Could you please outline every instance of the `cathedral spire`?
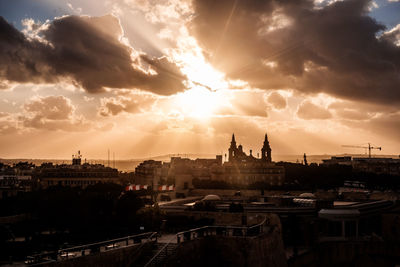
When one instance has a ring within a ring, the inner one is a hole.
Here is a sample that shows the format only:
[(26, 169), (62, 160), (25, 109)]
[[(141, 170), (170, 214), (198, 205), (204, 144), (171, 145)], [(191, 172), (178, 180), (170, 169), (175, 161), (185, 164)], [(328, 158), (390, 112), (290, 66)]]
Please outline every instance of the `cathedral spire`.
[(232, 134), (232, 138), (231, 145), (232, 148), (236, 148), (236, 145), (235, 136), (236, 135)]
[(232, 139), (231, 144), (229, 150), (229, 161), (232, 161), (237, 151), (236, 143), (234, 134), (232, 134)]
[(262, 154), (262, 160), (267, 162), (271, 162), (272, 161), (271, 154), (271, 149), (268, 138), (267, 133), (265, 134), (265, 138), (263, 146), (261, 150)]

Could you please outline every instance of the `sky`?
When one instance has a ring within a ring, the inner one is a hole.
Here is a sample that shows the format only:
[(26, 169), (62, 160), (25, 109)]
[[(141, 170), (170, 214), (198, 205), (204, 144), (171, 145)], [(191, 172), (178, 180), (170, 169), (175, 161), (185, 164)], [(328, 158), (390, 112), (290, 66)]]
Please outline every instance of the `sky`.
[(260, 151), (266, 132), (271, 143), (272, 155), (365, 153), (364, 149), (343, 147), (343, 145), (365, 146), (369, 143), (383, 148), (374, 154), (400, 155), (400, 0), (301, 0), (295, 1), (273, 0), (51, 0), (0, 0), (0, 158), (68, 158), (78, 150), (87, 158), (106, 158), (109, 148), (119, 160), (181, 153), (226, 154), (233, 132), (246, 153), (252, 148), (254, 156)]

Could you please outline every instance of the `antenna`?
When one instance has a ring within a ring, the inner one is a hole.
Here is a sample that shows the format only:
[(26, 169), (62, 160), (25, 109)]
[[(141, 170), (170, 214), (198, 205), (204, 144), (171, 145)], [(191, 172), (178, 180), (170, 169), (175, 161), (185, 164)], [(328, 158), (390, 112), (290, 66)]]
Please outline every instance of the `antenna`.
[(113, 152), (113, 167), (115, 170), (115, 152)]
[(110, 167), (110, 151), (108, 148), (108, 167)]

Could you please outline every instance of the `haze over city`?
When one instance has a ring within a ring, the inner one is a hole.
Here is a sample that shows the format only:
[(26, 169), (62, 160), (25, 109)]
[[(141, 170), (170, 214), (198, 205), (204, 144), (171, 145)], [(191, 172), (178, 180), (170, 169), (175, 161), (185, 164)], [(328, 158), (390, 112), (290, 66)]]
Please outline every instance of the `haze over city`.
[(72, 153), (81, 149), (87, 158), (105, 158), (110, 148), (119, 159), (141, 158), (172, 153), (192, 153), (225, 154), (233, 132), (246, 150), (259, 151), (266, 131), (274, 154), (325, 154), (364, 153), (362, 149), (345, 148), (341, 145), (364, 145), (369, 142), (383, 148), (373, 154), (398, 155), (400, 150), (400, 2), (395, 0), (296, 1), (220, 0), (160, 0), (144, 1), (140, 0), (92, 1), (87, 0), (37, 1), (22, 0), (12, 1), (0, 0), (0, 158), (69, 158)]

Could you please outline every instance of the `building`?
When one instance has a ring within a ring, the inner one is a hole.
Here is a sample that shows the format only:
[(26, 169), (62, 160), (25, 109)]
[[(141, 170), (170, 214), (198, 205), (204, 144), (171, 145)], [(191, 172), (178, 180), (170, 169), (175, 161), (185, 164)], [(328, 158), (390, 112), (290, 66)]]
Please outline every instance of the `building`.
[(135, 184), (153, 186), (154, 189), (160, 184), (164, 184), (167, 178), (169, 170), (169, 163), (164, 163), (161, 161), (150, 160), (146, 160), (138, 165), (135, 169), (135, 173), (134, 178)]
[(20, 162), (11, 166), (1, 163), (0, 164), (0, 199), (5, 198), (16, 195), (22, 192), (28, 192), (32, 190), (33, 186), (32, 173), (35, 167), (32, 163), (24, 162)]
[(280, 186), (284, 183), (285, 172), (283, 166), (278, 166), (272, 162), (272, 150), (266, 133), (263, 145), (261, 149), (261, 158), (257, 158), (253, 156), (252, 150), (250, 150), (250, 154), (248, 156), (243, 150), (242, 145), (236, 146), (235, 136), (233, 133), (230, 147), (229, 148), (229, 161), (223, 164), (224, 174), (224, 180), (228, 183), (249, 185), (258, 182), (263, 182), (273, 186)]
[(281, 186), (284, 182), (285, 172), (283, 166), (278, 166), (272, 162), (271, 148), (266, 134), (261, 153), (261, 158), (254, 157), (251, 150), (249, 156), (244, 152), (242, 145), (237, 146), (234, 134), (233, 133), (229, 152), (229, 161), (223, 164), (222, 155), (218, 155), (213, 159), (209, 159), (199, 158), (194, 160), (189, 158), (171, 157), (171, 163), (164, 163), (160, 161), (148, 160), (143, 162), (135, 168), (135, 184), (152, 186), (154, 188), (161, 184), (174, 184), (177, 190), (184, 190), (193, 188), (193, 179), (223, 181), (234, 184), (247, 185), (259, 182), (263, 182), (273, 186)]
[(323, 162), (322, 165), (342, 165), (351, 166), (352, 164), (352, 157), (350, 156), (344, 156), (340, 157), (338, 156), (332, 156), (331, 159), (323, 159), (322, 162)]
[(46, 188), (50, 186), (60, 185), (63, 186), (79, 187), (84, 188), (89, 185), (93, 185), (99, 183), (119, 183), (118, 170), (99, 164), (89, 164), (87, 163), (81, 164), (81, 155), (78, 151), (78, 155), (73, 155), (71, 166), (67, 164), (55, 165), (51, 163), (44, 163), (35, 169), (34, 176), (37, 182), (42, 188)]
[[(255, 161), (259, 160), (255, 158), (252, 153), (252, 150), (250, 150), (250, 155), (246, 155), (243, 149), (242, 145), (236, 146), (236, 143), (235, 136), (233, 133), (232, 137), (231, 144), (228, 150), (229, 152), (229, 162), (244, 162)], [(272, 163), (271, 152), (272, 151), (269, 143), (267, 134), (266, 133), (263, 146), (261, 150), (261, 162)]]
[(373, 173), (378, 174), (386, 174), (398, 176), (400, 175), (400, 157), (399, 159), (387, 158), (353, 158), (352, 165), (354, 170)]
[(386, 158), (371, 158), (363, 157), (355, 158), (357, 157), (352, 158), (351, 156), (346, 156), (340, 157), (334, 156), (329, 159), (324, 159), (322, 165), (328, 166), (333, 165), (339, 165), (352, 166), (353, 169), (357, 171), (373, 173), (378, 174), (400, 175), (400, 159)]
[(222, 155), (217, 155), (215, 159), (198, 159), (192, 160), (187, 158), (175, 157), (171, 157), (171, 162), (170, 169), (168, 175), (170, 179), (175, 181), (175, 185), (178, 190), (182, 189), (186, 189), (193, 188), (192, 180), (196, 178), (199, 179), (223, 179), (222, 159)]

